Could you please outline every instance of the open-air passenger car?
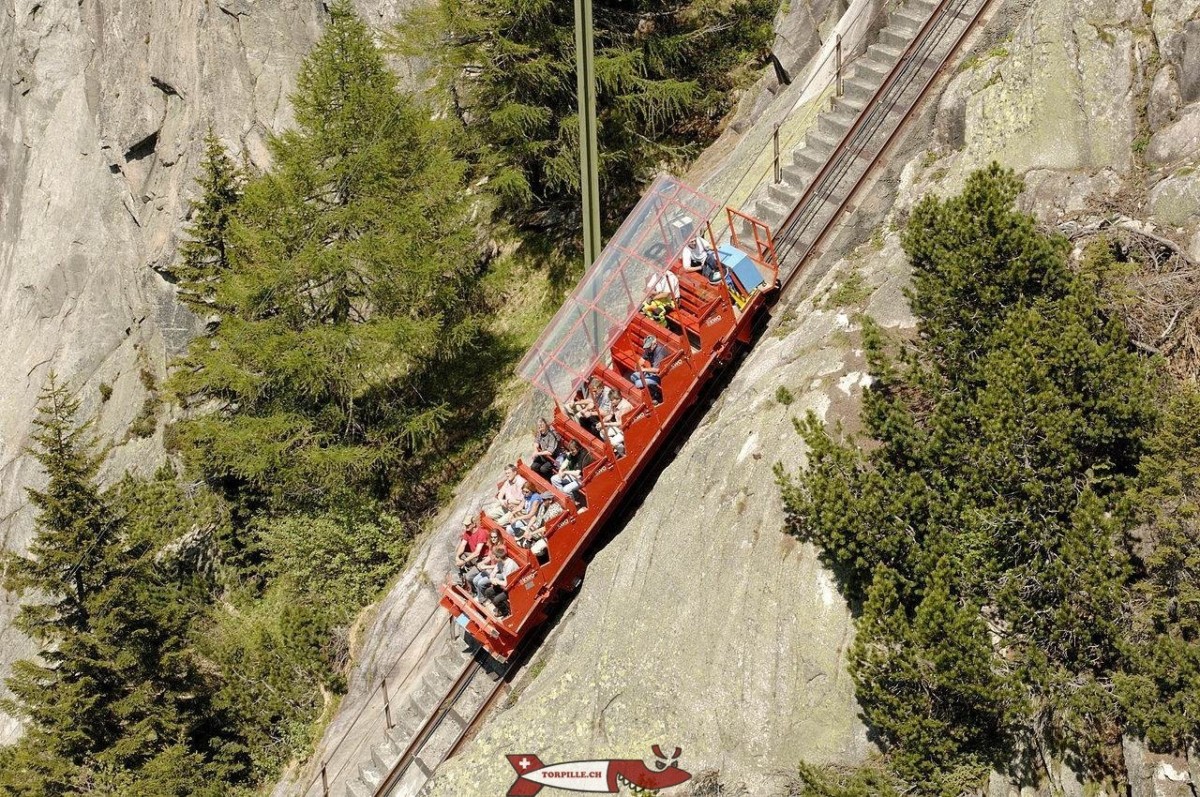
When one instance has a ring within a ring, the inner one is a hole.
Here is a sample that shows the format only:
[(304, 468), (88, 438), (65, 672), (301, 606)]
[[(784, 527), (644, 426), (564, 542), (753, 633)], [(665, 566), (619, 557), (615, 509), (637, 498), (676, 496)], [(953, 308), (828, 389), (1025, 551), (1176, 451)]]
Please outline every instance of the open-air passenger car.
[[(594, 458), (583, 472), (583, 501), (578, 503), (520, 461), (518, 472), (541, 493), (550, 494), (562, 511), (544, 523), (546, 550), (540, 557), (522, 547), (494, 520), (481, 511), (479, 524), (501, 531), (508, 551), (520, 568), (508, 578), (509, 615), (501, 618), (475, 600), (472, 590), (449, 580), (441, 588), (441, 603), (470, 634), (495, 657), (506, 661), (532, 629), (546, 619), (553, 600), (577, 586), (584, 574), (584, 554), (679, 421), (699, 396), (704, 383), (732, 358), (737, 345), (751, 343), (754, 324), (778, 292), (778, 265), (770, 231), (764, 223), (727, 207), (728, 241), (718, 245), (712, 225), (718, 204), (669, 176), (660, 176), (641, 199), (523, 361), (518, 371), (555, 403), (552, 425), (562, 440), (576, 439)], [(620, 393), (634, 407), (622, 417), (623, 456), (607, 437), (596, 437), (562, 409), (594, 377)], [(646, 387), (636, 388), (629, 377), (637, 369), (644, 336), (653, 334), (669, 351), (660, 368), (662, 401), (656, 405)], [(680, 296), (665, 328), (640, 312), (653, 280), (669, 270), (679, 278)], [(682, 249), (698, 234), (704, 234), (717, 253), (725, 278), (713, 284), (699, 273), (682, 271)]]

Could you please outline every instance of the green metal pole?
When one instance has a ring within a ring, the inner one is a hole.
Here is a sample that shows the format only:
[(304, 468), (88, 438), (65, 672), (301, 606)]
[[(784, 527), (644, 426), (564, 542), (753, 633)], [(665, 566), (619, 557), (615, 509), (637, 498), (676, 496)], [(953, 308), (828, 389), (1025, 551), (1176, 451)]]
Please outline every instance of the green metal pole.
[(575, 0), (575, 36), (577, 63), (577, 95), (578, 103), (582, 207), (583, 249), (585, 270), (590, 267), (599, 255), (601, 250), (598, 174), (598, 155), (594, 61), (592, 0)]

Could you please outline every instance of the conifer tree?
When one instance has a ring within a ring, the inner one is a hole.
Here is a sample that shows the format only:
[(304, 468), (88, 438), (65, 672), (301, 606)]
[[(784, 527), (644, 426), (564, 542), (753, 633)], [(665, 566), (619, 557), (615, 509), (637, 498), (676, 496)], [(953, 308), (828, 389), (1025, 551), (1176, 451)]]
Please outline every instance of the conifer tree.
[[(798, 426), (811, 447), (808, 469), (799, 479), (781, 478), (794, 532), (820, 545), (854, 601), (865, 599), (856, 682), (864, 710), (894, 748), (895, 759), (922, 781), (935, 775), (922, 760), (949, 767), (990, 755), (985, 737), (965, 736), (989, 714), (1023, 720), (1027, 731), (1101, 776), (1109, 771), (1121, 721), (1110, 683), (1122, 673), (1134, 563), (1123, 545), (1131, 522), (1126, 495), (1158, 419), (1152, 365), (1132, 350), (1126, 328), (1104, 307), (1092, 277), (1070, 270), (1064, 241), (1038, 232), (1032, 218), (1012, 208), (1022, 183), (996, 165), (969, 176), (962, 195), (944, 200), (926, 197), (915, 210), (902, 237), (914, 269), (911, 299), (921, 334), (915, 340), (893, 345), (868, 323), (863, 336), (875, 381), (862, 411), (867, 434), (877, 442), (866, 451), (834, 441), (815, 417)], [(938, 707), (933, 685), (919, 677), (920, 664), (946, 656), (965, 662), (951, 627), (975, 629), (972, 655), (1012, 674), (1025, 694), (978, 692), (980, 703), (955, 698)], [(949, 561), (958, 575), (951, 590), (961, 608), (948, 611), (940, 572)], [(992, 645), (966, 615), (986, 609)], [(938, 632), (918, 633), (922, 612)]]
[(192, 461), (215, 481), (255, 502), (292, 507), (320, 505), (339, 498), (405, 496), (434, 441), (454, 414), (457, 392), (468, 388), (450, 363), (475, 342), (480, 324), (474, 305), (479, 265), (462, 165), (451, 152), (449, 124), (431, 119), (429, 110), (400, 91), (370, 33), (347, 0), (334, 3), (328, 28), (302, 66), (292, 100), (298, 127), (271, 140), (273, 170), (248, 182), (232, 223), (231, 267), (215, 285), (216, 303), (231, 309), (211, 338), (197, 341), (174, 388), (187, 399), (216, 400), (222, 411), (183, 424), (180, 437)]
[(205, 137), (201, 173), (197, 183), (202, 194), (191, 203), (189, 224), (185, 229), (185, 239), (180, 245), (180, 260), (171, 270), (177, 281), (180, 298), (199, 312), (210, 312), (214, 305), (216, 281), (231, 267), (230, 225), (233, 212), (240, 198), (244, 179), (240, 170), (210, 127)]
[(7, 684), (14, 697), (7, 707), (25, 720), (26, 731), (0, 777), (0, 786), (10, 794), (74, 794), (114, 773), (123, 773), (127, 784), (141, 766), (181, 744), (203, 760), (206, 744), (220, 732), (208, 724), (202, 678), (186, 645), (192, 610), (181, 601), (178, 587), (155, 576), (154, 549), (142, 541), (129, 539), (109, 498), (98, 488), (96, 477), (103, 454), (90, 432), (90, 423), (78, 423), (79, 402), (52, 376), (41, 396), (32, 452), (49, 477), (45, 488), (27, 490), (37, 513), (37, 534), (27, 556), (11, 554), (5, 560), (5, 588), (25, 597), (15, 624), (41, 645), (40, 660), (16, 662)]
[(895, 752), (896, 765), (903, 776), (928, 788), (939, 776), (965, 764), (980, 766), (1002, 740), (1013, 692), (995, 670), (987, 629), (974, 605), (960, 603), (953, 594), (950, 560), (942, 559), (932, 573), (911, 621), (901, 601), (895, 573), (880, 567), (872, 583), (851, 654), (851, 668), (867, 718)]
[[(719, 122), (731, 107), (739, 71), (765, 54), (771, 39), (776, 0), (739, 0), (729, 3), (706, 0), (596, 0), (594, 14), (600, 183), (605, 221), (612, 224), (623, 217), (655, 170), (687, 161), (718, 132)], [(560, 242), (577, 240), (579, 225), (578, 129), (572, 3), (553, 0), (441, 0), (439, 22), (417, 22), (451, 34), (446, 64), (461, 104), (464, 123), (511, 218)]]
[(1117, 692), (1132, 731), (1143, 735), (1156, 750), (1189, 750), (1200, 746), (1200, 393), (1194, 385), (1182, 385), (1171, 394), (1160, 431), (1150, 440), (1148, 455), (1142, 460), (1138, 483), (1133, 493), (1144, 544), (1139, 551), (1144, 577), (1137, 586), (1133, 604), (1134, 617), (1127, 645), (1129, 664), (1116, 680)]

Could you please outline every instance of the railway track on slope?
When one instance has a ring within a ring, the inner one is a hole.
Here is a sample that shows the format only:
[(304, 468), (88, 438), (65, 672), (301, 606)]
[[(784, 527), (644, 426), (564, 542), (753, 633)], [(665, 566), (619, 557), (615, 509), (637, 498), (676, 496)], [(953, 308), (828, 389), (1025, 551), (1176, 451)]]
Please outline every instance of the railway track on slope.
[(415, 734), (396, 762), (374, 790), (374, 797), (416, 797), (441, 763), (454, 754), (469, 740), (488, 713), (502, 697), (507, 696), (509, 679), (522, 661), (522, 656), (513, 656), (508, 663), (497, 669), (493, 660), (481, 648), (467, 662)]
[(779, 260), (785, 272), (781, 280), (783, 292), (804, 273), (804, 265), (821, 252), (820, 248), (838, 226), (853, 200), (870, 181), (949, 64), (953, 61), (994, 0), (938, 0), (937, 5), (837, 143), (779, 226), (775, 241)]
[[(804, 266), (816, 256), (852, 206), (853, 199), (866, 187), (930, 92), (994, 0), (938, 0), (934, 8), (835, 145), (777, 227), (776, 246), (784, 273), (780, 279), (784, 292), (805, 273)], [(526, 656), (514, 655), (507, 664), (498, 666), (481, 651), (471, 655), (445, 690), (418, 702), (428, 711), (396, 758), (400, 743), (389, 725), (389, 739), (371, 747), (371, 762), (361, 767), (375, 775), (343, 786), (337, 797), (417, 797), (440, 765), (466, 745), (493, 707), (508, 694), (509, 681)], [(334, 795), (329, 783), (315, 792), (318, 797)], [(536, 643), (526, 646), (525, 651), (536, 648)], [(698, 401), (695, 410), (706, 404)]]

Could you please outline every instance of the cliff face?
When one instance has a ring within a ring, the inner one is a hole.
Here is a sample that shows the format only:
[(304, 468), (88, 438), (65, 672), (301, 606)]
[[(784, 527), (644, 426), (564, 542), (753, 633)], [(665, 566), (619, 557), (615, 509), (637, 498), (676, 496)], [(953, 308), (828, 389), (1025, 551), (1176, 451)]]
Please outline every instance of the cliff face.
[[(24, 454), (38, 392), (51, 371), (68, 380), (83, 401), (83, 412), (98, 415), (98, 430), (117, 446), (105, 466), (108, 477), (130, 469), (145, 472), (162, 461), (161, 434), (135, 438), (126, 431), (163, 375), (167, 358), (181, 351), (194, 330), (195, 319), (175, 301), (173, 288), (154, 270), (171, 261), (198, 164), (201, 141), (209, 125), (233, 151), (244, 150), (254, 165), (266, 165), (266, 138), (291, 120), (287, 97), (300, 62), (320, 32), (325, 8), (315, 0), (171, 0), (83, 0), (77, 3), (6, 0), (0, 7), (0, 323), (5, 347), (0, 358), (0, 535), (4, 548), (25, 549), (34, 528), (23, 488), (40, 482), (36, 464)], [(0, 606), (0, 678), (13, 660), (31, 655), (29, 642), (9, 626), (16, 602), (8, 595)], [(391, 24), (409, 3), (404, 0), (363, 0), (359, 9), (372, 23)], [(18, 728), (0, 715), (0, 744), (11, 739)], [(102, 402), (100, 384), (111, 386), (111, 397)]]

